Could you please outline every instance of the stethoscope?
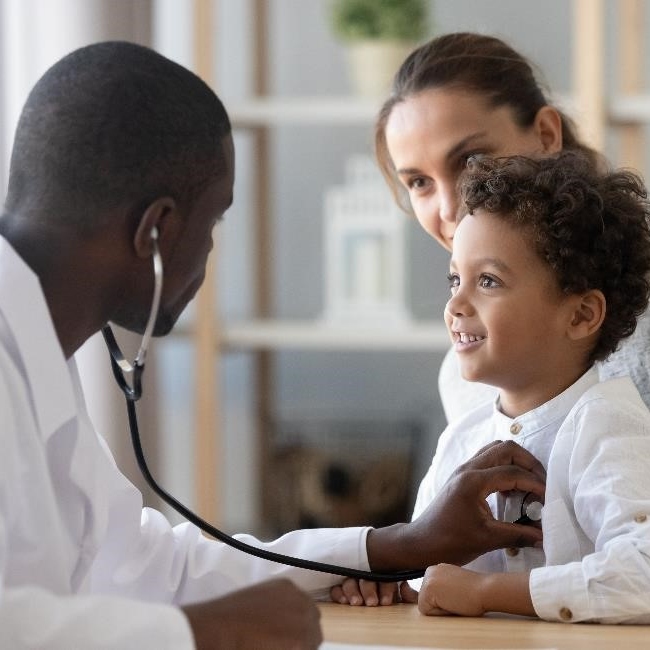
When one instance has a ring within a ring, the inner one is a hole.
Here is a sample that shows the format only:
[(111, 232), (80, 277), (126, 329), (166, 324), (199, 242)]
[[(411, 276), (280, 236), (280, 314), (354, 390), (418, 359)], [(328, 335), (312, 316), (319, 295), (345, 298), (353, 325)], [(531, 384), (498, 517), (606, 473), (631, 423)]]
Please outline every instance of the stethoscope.
[(234, 548), (260, 558), (294, 567), (353, 578), (379, 582), (398, 582), (422, 577), (425, 570), (413, 570), (388, 573), (361, 570), (294, 557), (261, 549), (238, 540), (223, 532), (204, 520), (167, 492), (157, 483), (148, 468), (142, 448), (136, 414), (135, 403), (142, 395), (142, 376), (144, 369), (146, 355), (158, 314), (163, 282), (163, 266), (158, 244), (158, 233), (156, 227), (151, 232), (153, 250), (154, 284), (154, 292), (151, 310), (140, 347), (133, 363), (126, 361), (108, 324), (101, 329), (110, 354), (112, 371), (119, 386), (125, 396), (132, 444), (138, 465), (146, 481), (156, 495), (186, 519), (209, 535)]
[(532, 492), (527, 492), (523, 497), (520, 510), (520, 516), (512, 523), (525, 525), (532, 524), (542, 520), (543, 505)]

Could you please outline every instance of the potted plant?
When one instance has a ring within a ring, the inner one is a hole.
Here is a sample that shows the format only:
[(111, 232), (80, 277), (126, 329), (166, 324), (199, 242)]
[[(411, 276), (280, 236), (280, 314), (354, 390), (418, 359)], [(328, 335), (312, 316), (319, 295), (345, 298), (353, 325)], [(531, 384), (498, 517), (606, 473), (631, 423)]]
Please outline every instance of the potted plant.
[(350, 64), (351, 80), (356, 91), (365, 96), (379, 96), (387, 94), (393, 76), (402, 61), (413, 48), (429, 31), (429, 14), (430, 0), (334, 0), (332, 6), (332, 26), (335, 34), (347, 45)]

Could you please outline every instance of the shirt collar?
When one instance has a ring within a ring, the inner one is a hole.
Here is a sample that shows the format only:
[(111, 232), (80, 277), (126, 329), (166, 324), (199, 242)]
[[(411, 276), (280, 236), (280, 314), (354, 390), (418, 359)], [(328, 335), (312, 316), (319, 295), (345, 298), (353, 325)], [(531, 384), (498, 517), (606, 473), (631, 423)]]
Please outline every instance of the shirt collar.
[(565, 419), (582, 394), (600, 381), (597, 369), (593, 366), (584, 373), (577, 381), (555, 397), (536, 408), (515, 418), (510, 418), (500, 411), (499, 396), (494, 401), (494, 414), (496, 421), (509, 426), (513, 423), (521, 424), (522, 436), (529, 435), (538, 431), (554, 421)]
[(76, 411), (74, 388), (64, 354), (59, 341), (37, 276), (4, 238), (0, 237), (0, 308), (22, 365), (19, 369), (25, 375), (39, 429), (45, 440), (63, 424), (74, 416)]

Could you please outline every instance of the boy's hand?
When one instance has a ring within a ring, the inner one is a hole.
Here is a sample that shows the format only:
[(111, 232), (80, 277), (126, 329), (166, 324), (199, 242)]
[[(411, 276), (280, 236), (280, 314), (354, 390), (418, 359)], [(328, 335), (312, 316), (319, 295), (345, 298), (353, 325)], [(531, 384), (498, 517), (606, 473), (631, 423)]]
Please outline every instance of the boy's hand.
[(527, 616), (536, 616), (530, 593), (529, 584), (530, 575), (528, 572), (514, 573), (479, 573), (450, 564), (441, 564), (427, 568), (418, 600), (418, 608), (424, 615), (444, 615), (453, 614), (467, 616), (481, 616), (486, 612), (499, 612)]
[(453, 614), (467, 616), (481, 616), (486, 612), (481, 601), (480, 584), (485, 575), (450, 564), (438, 564), (427, 569), (418, 598), (418, 608), (423, 615), (446, 615)]
[(410, 587), (407, 582), (397, 583), (378, 583), (370, 581), (347, 578), (342, 584), (334, 586), (330, 591), (330, 596), (333, 602), (355, 606), (366, 605), (366, 606), (389, 605), (398, 602), (408, 602), (413, 603), (417, 602), (417, 592)]

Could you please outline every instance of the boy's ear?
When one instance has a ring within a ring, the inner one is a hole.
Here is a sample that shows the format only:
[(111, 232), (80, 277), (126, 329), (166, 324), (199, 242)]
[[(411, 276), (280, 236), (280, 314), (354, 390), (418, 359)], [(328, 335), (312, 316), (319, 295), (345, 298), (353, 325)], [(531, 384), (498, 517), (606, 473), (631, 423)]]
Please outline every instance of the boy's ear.
[(604, 295), (600, 290), (594, 289), (586, 292), (586, 293), (575, 296), (575, 300), (572, 306), (571, 320), (568, 326), (567, 334), (571, 340), (580, 340), (595, 334), (600, 328), (606, 315), (606, 300)]
[(134, 247), (137, 255), (142, 258), (150, 257), (153, 251), (153, 230), (156, 229), (158, 240), (168, 239), (175, 226), (173, 225), (180, 220), (168, 218), (176, 213), (177, 208), (175, 200), (170, 197), (160, 197), (149, 204), (141, 215), (137, 225), (133, 240)]

